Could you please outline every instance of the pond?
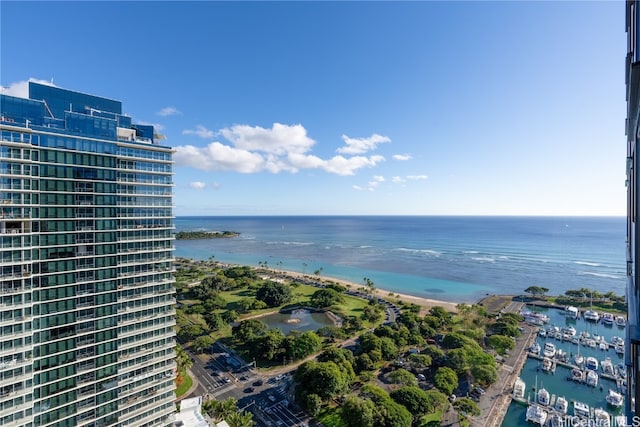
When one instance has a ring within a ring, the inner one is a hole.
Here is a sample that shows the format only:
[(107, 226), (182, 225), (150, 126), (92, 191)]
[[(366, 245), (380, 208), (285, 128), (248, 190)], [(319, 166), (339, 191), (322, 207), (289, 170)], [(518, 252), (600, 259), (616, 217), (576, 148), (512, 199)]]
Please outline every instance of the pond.
[(325, 326), (332, 326), (336, 325), (334, 318), (330, 313), (303, 308), (296, 308), (271, 314), (261, 317), (260, 320), (267, 324), (269, 328), (279, 328), (285, 335), (294, 330), (302, 332), (311, 331), (315, 331)]

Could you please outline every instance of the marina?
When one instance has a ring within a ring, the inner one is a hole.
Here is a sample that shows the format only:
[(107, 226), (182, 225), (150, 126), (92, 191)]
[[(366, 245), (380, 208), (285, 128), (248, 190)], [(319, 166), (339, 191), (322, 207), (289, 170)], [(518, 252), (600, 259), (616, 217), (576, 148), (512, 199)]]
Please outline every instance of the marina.
[(581, 314), (578, 309), (568, 307), (561, 309), (525, 306), (525, 320), (539, 329), (530, 347), (520, 375), (514, 382), (512, 400), (502, 423), (503, 427), (521, 426), (526, 424), (551, 426), (561, 425), (565, 416), (574, 416), (597, 425), (608, 425), (605, 420), (611, 420), (622, 414), (626, 384), (626, 369), (624, 365), (624, 341), (626, 322), (624, 317), (587, 310)]

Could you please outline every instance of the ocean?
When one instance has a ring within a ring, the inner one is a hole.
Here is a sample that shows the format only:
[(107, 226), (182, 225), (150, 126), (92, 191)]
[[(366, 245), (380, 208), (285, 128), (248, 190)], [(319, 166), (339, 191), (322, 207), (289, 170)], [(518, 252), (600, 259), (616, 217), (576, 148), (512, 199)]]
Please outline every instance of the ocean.
[(522, 294), (524, 289), (533, 285), (548, 288), (551, 295), (559, 295), (570, 289), (585, 288), (625, 295), (625, 217), (514, 217), (416, 216), (247, 216), (242, 217), (177, 217), (175, 221), (176, 231), (237, 231), (241, 236), (234, 238), (198, 240), (176, 240), (175, 256), (205, 260), (211, 257), (220, 262), (256, 266), (264, 263), (273, 268), (337, 278), (364, 285), (364, 278), (370, 279), (377, 288), (445, 301), (473, 303), (488, 294)]

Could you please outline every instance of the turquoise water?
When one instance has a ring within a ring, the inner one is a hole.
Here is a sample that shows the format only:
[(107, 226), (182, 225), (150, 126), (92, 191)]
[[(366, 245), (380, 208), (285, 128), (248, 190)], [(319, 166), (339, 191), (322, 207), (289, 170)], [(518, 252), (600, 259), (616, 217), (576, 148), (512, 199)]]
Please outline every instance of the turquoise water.
[[(567, 380), (567, 377), (571, 375), (571, 369), (558, 365), (554, 374), (549, 374), (542, 371), (539, 360), (529, 358), (525, 364), (520, 376), (526, 383), (527, 392), (524, 397), (532, 400), (536, 399), (535, 391), (543, 387), (556, 396), (564, 396), (569, 402), (569, 415), (573, 414), (572, 400), (578, 400), (594, 408), (602, 407), (612, 415), (622, 414), (622, 408), (615, 410), (607, 405), (605, 398), (610, 387), (616, 391), (616, 383), (600, 377), (597, 388)], [(611, 342), (612, 336), (625, 337), (625, 330), (615, 325), (607, 326), (601, 323), (587, 322), (581, 319), (574, 320), (567, 318), (562, 314), (562, 310), (536, 308), (532, 310), (543, 312), (550, 317), (549, 324), (561, 327), (566, 326), (572, 326), (576, 329), (578, 334), (582, 331), (588, 331), (591, 335), (596, 334), (604, 336), (607, 342)], [(502, 427), (511, 427), (527, 425), (525, 420), (526, 406), (513, 401), (503, 421)], [(616, 353), (612, 348), (607, 351), (580, 346), (580, 354), (584, 356), (594, 356), (600, 362), (609, 356), (615, 366), (623, 362), (623, 356)], [(537, 341), (543, 348), (545, 341), (553, 342), (558, 349), (562, 349), (572, 356), (578, 352), (578, 346), (570, 342), (557, 340), (553, 338), (544, 338), (538, 337)], [(600, 366), (598, 372), (602, 373)]]
[(317, 269), (323, 275), (362, 284), (364, 276), (371, 279), (377, 287), (391, 291), (455, 302), (474, 302), (487, 294), (520, 294), (527, 287), (535, 284), (549, 289), (552, 295), (562, 294), (569, 289), (587, 288), (624, 295), (626, 267), (625, 248), (625, 218), (596, 217), (466, 217), (405, 216), (310, 216), (306, 217), (179, 217), (175, 219), (176, 231), (237, 231), (241, 235), (235, 239), (177, 240), (175, 256), (198, 259), (207, 259), (212, 256), (223, 262), (256, 266), (266, 261), (270, 267), (312, 274)]

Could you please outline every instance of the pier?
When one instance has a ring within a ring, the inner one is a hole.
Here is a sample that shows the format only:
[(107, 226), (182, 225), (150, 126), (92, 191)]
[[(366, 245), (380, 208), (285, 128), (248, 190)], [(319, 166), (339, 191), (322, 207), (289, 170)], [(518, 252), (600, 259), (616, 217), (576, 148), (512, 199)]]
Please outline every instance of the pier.
[[(537, 337), (537, 326), (525, 325), (523, 334), (517, 339), (516, 344), (510, 356), (502, 366), (497, 383), (490, 388), (496, 391), (488, 398), (494, 401), (488, 411), (483, 410), (482, 416), (472, 419), (471, 426), (501, 427), (504, 417), (513, 398), (513, 389), (515, 382), (523, 368), (526, 362), (529, 349)], [(519, 312), (524, 305), (522, 302), (519, 307), (509, 307), (509, 311)], [(525, 404), (527, 403), (526, 399), (523, 399)], [(491, 390), (486, 393), (490, 394)]]

